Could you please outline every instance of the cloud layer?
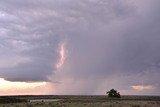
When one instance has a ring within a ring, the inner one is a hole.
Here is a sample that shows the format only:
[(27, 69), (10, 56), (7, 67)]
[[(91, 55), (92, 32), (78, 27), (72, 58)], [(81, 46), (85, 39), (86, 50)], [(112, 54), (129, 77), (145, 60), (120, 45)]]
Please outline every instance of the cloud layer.
[[(160, 94), (159, 90), (160, 86), (159, 79), (160, 74), (159, 70), (160, 58), (160, 50), (159, 52), (160, 44), (160, 25), (159, 21), (160, 17), (158, 13), (160, 9), (158, 5), (160, 0), (140, 0), (142, 1), (134, 0), (66, 0), (53, 0), (55, 1), (47, 0), (46, 1), (40, 0), (34, 1), (30, 0), (26, 1), (17, 0), (13, 1), (7, 0), (0, 0), (0, 58), (0, 77), (10, 81), (52, 81), (55, 89), (53, 93), (58, 94), (103, 94), (107, 89), (116, 88), (125, 94), (127, 93), (136, 94), (136, 91), (131, 88), (131, 86), (141, 86), (143, 82), (144, 86), (152, 86), (156, 88), (140, 94)], [(65, 61), (61, 68), (57, 69), (56, 66), (61, 57), (59, 53), (62, 44), (65, 44)]]

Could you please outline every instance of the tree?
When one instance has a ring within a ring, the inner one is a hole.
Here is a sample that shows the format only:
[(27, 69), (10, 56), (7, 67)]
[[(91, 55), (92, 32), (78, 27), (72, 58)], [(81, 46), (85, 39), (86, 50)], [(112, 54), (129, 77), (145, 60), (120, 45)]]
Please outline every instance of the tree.
[(105, 93), (109, 95), (107, 96), (110, 98), (120, 98), (121, 97), (119, 92), (117, 92), (117, 90), (112, 89), (109, 91)]

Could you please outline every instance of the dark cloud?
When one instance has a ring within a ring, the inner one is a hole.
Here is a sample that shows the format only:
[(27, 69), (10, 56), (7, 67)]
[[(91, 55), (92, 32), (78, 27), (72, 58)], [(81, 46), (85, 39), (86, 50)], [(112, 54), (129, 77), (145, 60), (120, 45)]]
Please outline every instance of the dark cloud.
[[(7, 0), (2, 0), (0, 3), (0, 22), (1, 28), (0, 35), (0, 58), (2, 59), (0, 62), (0, 76), (11, 81), (58, 81), (62, 84), (57, 85), (57, 93), (66, 94), (64, 93), (77, 94), (104, 94), (100, 92), (113, 87), (123, 90), (132, 90), (131, 86), (140, 84), (149, 85), (147, 86), (153, 85), (157, 91), (159, 88), (159, 80), (158, 76), (160, 75), (159, 70), (160, 53), (159, 49), (160, 45), (160, 25), (159, 20), (160, 16), (158, 12), (160, 9), (158, 5), (159, 1), (155, 0), (146, 2), (144, 0), (140, 1), (136, 0), (114, 0), (110, 1), (102, 0), (83, 0), (79, 1), (69, 0), (64, 0), (60, 1), (56, 0), (52, 1), (50, 0), (44, 1), (40, 0), (34, 1), (29, 0), (24, 2), (20, 0), (11, 1)], [(55, 67), (59, 59), (58, 49), (60, 44), (64, 42), (65, 40), (66, 58), (64, 65), (65, 66), (58, 71)], [(53, 74), (53, 78), (49, 76)], [(150, 90), (151, 95), (153, 94)]]

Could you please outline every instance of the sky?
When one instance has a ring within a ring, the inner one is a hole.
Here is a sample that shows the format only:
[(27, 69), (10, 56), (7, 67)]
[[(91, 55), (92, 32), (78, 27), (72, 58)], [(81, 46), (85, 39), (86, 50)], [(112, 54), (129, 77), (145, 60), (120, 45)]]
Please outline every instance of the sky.
[(160, 12), (160, 0), (44, 0), (0, 0), (0, 95), (37, 95), (41, 94), (46, 95), (50, 94), (55, 95), (105, 95), (106, 91), (114, 88), (124, 95), (160, 95), (160, 24)]

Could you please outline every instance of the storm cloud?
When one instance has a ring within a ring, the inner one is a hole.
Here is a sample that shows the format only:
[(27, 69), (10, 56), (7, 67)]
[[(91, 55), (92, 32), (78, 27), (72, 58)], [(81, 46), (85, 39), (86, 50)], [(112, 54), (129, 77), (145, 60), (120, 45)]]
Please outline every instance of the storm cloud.
[[(30, 0), (25, 1), (19, 0), (1, 0), (0, 5), (0, 77), (10, 81), (23, 81), (27, 82), (44, 81), (51, 82), (55, 89), (53, 93), (58, 94), (103, 94), (107, 89), (114, 88), (118, 89), (124, 94), (129, 93), (136, 94), (135, 87), (138, 86), (148, 87), (146, 88), (141, 88), (145, 90), (139, 94), (160, 94), (160, 82), (159, 84), (160, 68), (160, 21), (159, 23), (160, 16), (158, 13), (160, 9), (158, 5), (160, 2), (159, 0), (83, 0), (45, 0), (47, 1), (39, 0), (34, 1)], [(65, 60), (63, 66), (59, 69), (55, 67), (61, 57), (59, 53), (61, 44), (65, 44), (64, 48), (65, 50)]]

